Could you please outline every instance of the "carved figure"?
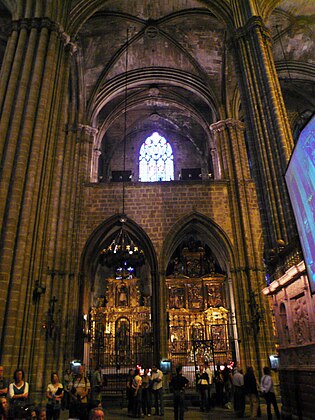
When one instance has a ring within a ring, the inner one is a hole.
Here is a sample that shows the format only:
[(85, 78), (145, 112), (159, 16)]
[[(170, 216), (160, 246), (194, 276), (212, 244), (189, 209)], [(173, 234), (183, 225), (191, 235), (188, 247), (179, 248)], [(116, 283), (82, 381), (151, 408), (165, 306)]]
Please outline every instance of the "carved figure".
[(129, 346), (129, 332), (130, 334), (129, 327), (129, 323), (127, 319), (121, 319), (117, 321), (116, 338), (116, 349), (128, 350)]
[(180, 309), (185, 307), (185, 292), (184, 288), (178, 287), (172, 287), (170, 290), (170, 297), (169, 295), (170, 303), (170, 308)]
[(189, 295), (189, 307), (193, 309), (200, 309), (202, 305), (202, 299), (201, 286), (196, 285), (192, 285), (189, 289), (188, 293)]
[(120, 285), (118, 289), (118, 306), (128, 306), (128, 288), (125, 283), (124, 283)]

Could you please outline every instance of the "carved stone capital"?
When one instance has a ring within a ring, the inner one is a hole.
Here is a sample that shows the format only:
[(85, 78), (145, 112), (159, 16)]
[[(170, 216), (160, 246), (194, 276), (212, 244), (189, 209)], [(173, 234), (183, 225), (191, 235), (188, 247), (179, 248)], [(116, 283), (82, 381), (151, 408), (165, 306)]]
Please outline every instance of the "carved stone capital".
[(44, 17), (42, 18), (35, 17), (31, 18), (25, 18), (13, 21), (12, 21), (9, 33), (10, 34), (15, 31), (18, 31), (22, 29), (27, 29), (25, 30), (30, 31), (33, 29), (40, 31), (45, 28), (50, 32), (56, 32), (61, 40), (62, 40), (65, 46), (70, 45), (68, 44), (73, 44), (72, 49), (74, 49), (74, 44), (69, 41), (71, 41), (70, 36), (66, 34), (63, 27), (57, 23), (53, 22), (50, 18)]
[(99, 149), (95, 148), (93, 151), (94, 155), (97, 157), (99, 157), (102, 153), (103, 152)]
[(245, 128), (245, 126), (243, 122), (230, 118), (228, 119), (219, 121), (210, 125), (210, 130), (215, 133), (217, 132), (221, 132), (227, 129), (228, 128), (236, 128), (240, 130), (244, 130)]
[(77, 127), (77, 131), (85, 134), (91, 138), (94, 138), (98, 132), (98, 129), (94, 127), (88, 126), (90, 125), (78, 124)]
[(246, 23), (243, 27), (236, 30), (234, 36), (234, 40), (238, 40), (242, 38), (246, 38), (251, 35), (258, 29), (265, 39), (271, 42), (271, 36), (270, 32), (267, 27), (266, 27), (262, 18), (258, 16), (252, 16)]

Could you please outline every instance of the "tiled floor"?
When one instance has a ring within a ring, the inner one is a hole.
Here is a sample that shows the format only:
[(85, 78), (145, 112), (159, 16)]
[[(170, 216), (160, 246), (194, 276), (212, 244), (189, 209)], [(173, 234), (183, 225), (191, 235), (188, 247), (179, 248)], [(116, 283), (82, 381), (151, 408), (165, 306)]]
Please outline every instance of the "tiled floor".
[[(185, 412), (185, 420), (202, 420), (211, 419), (216, 420), (235, 419), (237, 418), (234, 413), (233, 409), (226, 409), (216, 408), (207, 413), (201, 413), (198, 409), (194, 407)], [(105, 419), (108, 420), (129, 419), (126, 409), (114, 408), (105, 408)], [(173, 409), (170, 407), (166, 407), (164, 417), (160, 417), (152, 415), (150, 419), (154, 420), (155, 419), (173, 420), (174, 418)], [(262, 417), (260, 418), (263, 420), (267, 420), (266, 409), (265, 404), (261, 404)], [(68, 415), (67, 411), (63, 411), (61, 417), (62, 420), (68, 419)], [(250, 406), (246, 406), (245, 418), (250, 419), (249, 407)], [(149, 420), (149, 416), (144, 418)]]

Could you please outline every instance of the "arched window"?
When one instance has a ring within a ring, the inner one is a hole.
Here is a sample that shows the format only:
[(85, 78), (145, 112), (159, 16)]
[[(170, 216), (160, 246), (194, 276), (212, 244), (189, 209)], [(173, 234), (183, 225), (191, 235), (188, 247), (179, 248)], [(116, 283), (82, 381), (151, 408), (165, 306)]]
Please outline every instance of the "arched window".
[(154, 132), (151, 136), (147, 138), (140, 148), (139, 163), (139, 180), (143, 182), (169, 181), (174, 180), (174, 169), (173, 154), (171, 146), (164, 137), (161, 136), (158, 132)]

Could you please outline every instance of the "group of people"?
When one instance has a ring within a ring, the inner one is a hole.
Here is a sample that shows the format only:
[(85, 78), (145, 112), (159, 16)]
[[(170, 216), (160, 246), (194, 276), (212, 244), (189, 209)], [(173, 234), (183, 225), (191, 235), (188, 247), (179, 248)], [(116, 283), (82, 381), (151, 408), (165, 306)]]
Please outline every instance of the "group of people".
[(222, 367), (219, 363), (213, 373), (210, 368), (208, 362), (200, 366), (197, 375), (197, 386), (200, 396), (200, 407), (201, 411), (208, 411), (216, 405), (220, 407), (228, 408), (233, 400), (234, 409), (236, 416), (240, 418), (244, 417), (245, 405), (245, 398), (249, 398), (251, 418), (255, 419), (261, 416), (260, 403), (259, 396), (263, 397), (266, 402), (268, 420), (272, 419), (271, 406), (273, 406), (276, 417), (280, 419), (280, 413), (277, 404), (270, 367), (264, 367), (264, 372), (259, 385), (256, 379), (253, 367), (249, 366), (244, 376), (242, 368), (235, 367), (231, 368), (226, 362)]
[[(4, 369), (0, 365), (0, 420), (22, 419), (29, 418), (59, 420), (62, 407), (69, 410), (69, 417), (73, 419), (85, 420), (89, 419), (96, 420), (104, 420), (104, 413), (101, 403), (101, 392), (103, 384), (101, 370), (97, 367), (89, 378), (85, 374), (85, 366), (79, 365), (76, 375), (69, 370), (64, 373), (64, 386), (60, 381), (57, 372), (52, 372), (49, 384), (47, 385), (46, 394), (47, 401), (45, 407), (36, 408), (29, 404), (29, 385), (26, 381), (23, 369), (16, 369), (11, 383), (4, 377)], [(196, 379), (197, 388), (200, 395), (200, 411), (209, 411), (216, 405), (226, 407), (233, 400), (235, 415), (240, 418), (244, 417), (246, 395), (249, 401), (251, 418), (255, 419), (261, 415), (260, 410), (259, 396), (263, 397), (266, 402), (268, 420), (272, 419), (271, 407), (273, 406), (276, 417), (280, 419), (280, 414), (277, 404), (271, 372), (269, 367), (264, 367), (264, 373), (258, 386), (253, 367), (248, 367), (245, 376), (239, 367), (230, 368), (226, 362), (222, 368), (219, 364), (213, 372), (207, 361), (199, 367)], [(163, 372), (154, 364), (151, 369), (130, 369), (126, 381), (126, 395), (128, 403), (128, 416), (136, 418), (153, 415), (164, 416), (163, 383)], [(185, 411), (185, 389), (190, 381), (183, 375), (182, 367), (178, 366), (175, 374), (170, 381), (169, 388), (173, 394), (174, 410), (174, 420), (183, 420)]]
[(104, 419), (104, 412), (101, 406), (101, 394), (100, 396), (102, 382), (100, 369), (96, 369), (92, 376), (92, 388), (89, 380), (85, 375), (84, 366), (80, 365), (76, 375), (67, 370), (64, 376), (65, 386), (59, 381), (58, 372), (52, 372), (50, 380), (46, 390), (46, 395), (47, 401), (44, 407), (36, 407), (29, 403), (29, 384), (25, 379), (25, 375), (23, 369), (16, 369), (13, 376), (13, 382), (9, 384), (9, 382), (4, 375), (4, 368), (0, 365), (0, 420), (23, 419), (31, 418), (45, 420), (58, 420), (60, 417), (61, 408), (68, 408), (70, 418), (82, 420), (92, 419), (93, 420), (100, 420)]
[(126, 385), (126, 395), (128, 403), (128, 416), (138, 418), (146, 416), (150, 417), (152, 413), (152, 407), (153, 405), (155, 410), (154, 415), (164, 416), (163, 387), (163, 373), (156, 365), (152, 365), (152, 369), (146, 368), (143, 371), (141, 376), (140, 373), (140, 369), (130, 369), (127, 376)]
[(265, 399), (266, 403), (268, 420), (272, 419), (271, 406), (272, 404), (277, 419), (280, 419), (280, 414), (277, 403), (275, 394), (273, 381), (271, 375), (271, 371), (269, 367), (263, 367), (264, 374), (261, 379), (259, 387), (252, 367), (248, 367), (244, 376), (242, 369), (236, 368), (232, 377), (232, 381), (234, 392), (234, 407), (237, 417), (243, 417), (245, 409), (245, 397), (247, 396), (249, 400), (251, 417), (254, 419), (261, 416), (259, 396), (260, 395)]
[(240, 418), (244, 417), (245, 405), (245, 399), (248, 398), (250, 405), (250, 413), (252, 420), (261, 416), (260, 403), (259, 396), (263, 397), (266, 403), (268, 420), (272, 419), (271, 406), (273, 406), (276, 417), (280, 420), (280, 414), (277, 403), (275, 394), (273, 381), (271, 375), (271, 371), (269, 367), (264, 367), (262, 372), (264, 372), (259, 385), (255, 376), (253, 367), (249, 366), (245, 374), (241, 368), (235, 367), (233, 370), (225, 363), (222, 371), (219, 366), (218, 366), (214, 376), (216, 389), (216, 394), (219, 400), (217, 400), (222, 407), (225, 407), (230, 401), (233, 398), (234, 409), (236, 416)]

